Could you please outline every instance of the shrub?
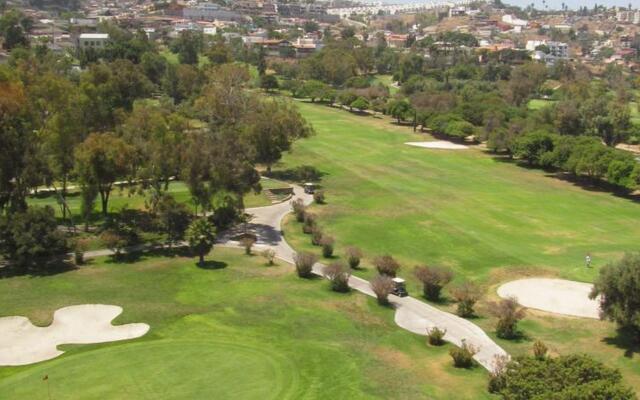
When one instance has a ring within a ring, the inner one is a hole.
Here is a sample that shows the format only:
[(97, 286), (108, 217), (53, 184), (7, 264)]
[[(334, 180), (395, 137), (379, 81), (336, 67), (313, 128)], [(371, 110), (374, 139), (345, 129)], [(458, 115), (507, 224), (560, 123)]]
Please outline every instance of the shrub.
[(360, 264), (361, 259), (363, 255), (361, 250), (357, 247), (356, 247), (351, 246), (346, 248), (345, 253), (348, 263), (351, 268), (356, 269)]
[(496, 329), (497, 336), (504, 339), (512, 339), (518, 337), (517, 324), (525, 315), (525, 310), (520, 306), (515, 298), (511, 297), (510, 298), (504, 299), (497, 303), (492, 303), (490, 309), (492, 314), (498, 318)]
[(114, 252), (115, 256), (119, 256), (127, 244), (126, 238), (125, 238), (117, 232), (113, 230), (104, 230), (100, 235), (100, 240), (106, 247)]
[(303, 232), (306, 234), (310, 234), (313, 232), (313, 228), (317, 225), (317, 219), (315, 214), (305, 212), (304, 216), (303, 227)]
[(392, 292), (394, 288), (394, 284), (392, 280), (389, 276), (383, 275), (378, 275), (370, 281), (370, 285), (372, 290), (375, 294), (378, 302), (381, 305), (388, 305), (389, 303), (388, 297)]
[(546, 399), (557, 400), (561, 399), (624, 400), (637, 399), (631, 388), (625, 386), (620, 373), (617, 369), (609, 368), (600, 362), (585, 354), (580, 355), (567, 355), (554, 358), (550, 357), (539, 359), (531, 356), (514, 358), (496, 373), (492, 375), (489, 384), (489, 390), (504, 399)]
[(540, 340), (536, 340), (533, 345), (532, 347), (534, 355), (535, 358), (541, 360), (545, 358), (547, 354), (548, 350), (547, 346), (541, 341)]
[(244, 236), (240, 241), (241, 246), (244, 248), (246, 256), (247, 255), (251, 255), (252, 253), (252, 248), (256, 241), (254, 237)]
[(482, 292), (479, 286), (471, 282), (465, 282), (451, 289), (450, 292), (455, 301), (457, 301), (457, 314), (461, 317), (470, 317), (474, 315), (474, 304), (481, 298)]
[(324, 191), (318, 190), (314, 192), (313, 197), (315, 203), (320, 204), (324, 204), (325, 202), (325, 196)]
[(333, 255), (334, 249), (334, 245), (335, 241), (333, 237), (327, 235), (323, 235), (321, 240), (320, 243), (322, 247), (322, 253), (324, 258), (331, 258)]
[(74, 255), (75, 265), (84, 265), (84, 254), (89, 247), (89, 239), (85, 238), (78, 238), (73, 245)]
[(431, 301), (438, 301), (440, 298), (440, 294), (443, 287), (453, 279), (453, 272), (448, 269), (439, 267), (417, 266), (415, 272), (417, 279), (421, 281), (423, 285), (423, 291), (425, 298)]
[(156, 205), (158, 224), (167, 235), (167, 241), (170, 246), (183, 240), (186, 231), (191, 221), (191, 212), (185, 204), (177, 202), (171, 195), (165, 194), (158, 201)]
[(316, 246), (320, 246), (323, 237), (323, 233), (322, 229), (318, 226), (314, 226), (312, 227), (311, 236), (311, 243)]
[(0, 255), (9, 260), (18, 268), (25, 269), (46, 267), (50, 258), (64, 255), (68, 250), (66, 238), (62, 232), (58, 230), (54, 210), (50, 205), (43, 208), (29, 207), (25, 212), (11, 213), (6, 216), (0, 215)]
[(340, 262), (335, 262), (326, 267), (324, 271), (325, 276), (330, 280), (332, 290), (339, 292), (346, 292), (350, 290), (348, 282), (351, 275), (348, 268), (344, 264)]
[(397, 272), (400, 268), (400, 264), (390, 255), (383, 255), (375, 258), (373, 262), (378, 272), (382, 275), (386, 275), (391, 277), (395, 277)]
[(294, 258), (295, 265), (298, 276), (304, 278), (308, 278), (312, 276), (312, 269), (317, 260), (317, 256), (311, 253), (306, 252), (302, 252), (296, 254)]
[(453, 347), (449, 352), (453, 360), (455, 368), (471, 368), (474, 363), (473, 356), (479, 351), (475, 347), (469, 344), (463, 339), (461, 347)]
[(446, 330), (441, 329), (437, 327), (433, 327), (432, 329), (428, 329), (427, 332), (427, 340), (430, 345), (439, 346), (440, 346), (444, 344), (444, 337), (446, 333)]
[(266, 260), (269, 266), (274, 264), (275, 255), (275, 251), (272, 249), (264, 249), (261, 254)]
[(305, 221), (306, 205), (305, 207), (304, 203), (302, 199), (297, 199), (290, 202), (291, 206), (297, 222), (301, 223)]

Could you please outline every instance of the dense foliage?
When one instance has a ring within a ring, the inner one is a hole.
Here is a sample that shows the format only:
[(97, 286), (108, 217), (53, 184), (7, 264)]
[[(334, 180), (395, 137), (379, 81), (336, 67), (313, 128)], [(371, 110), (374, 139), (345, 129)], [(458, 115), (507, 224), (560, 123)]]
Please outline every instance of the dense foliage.
[(539, 400), (583, 399), (598, 400), (617, 400), (636, 399), (635, 395), (631, 389), (623, 385), (620, 373), (585, 355), (571, 355), (552, 358), (521, 357), (513, 360), (506, 365), (504, 369), (490, 379), (490, 390), (506, 400), (518, 400), (522, 399)]
[(622, 327), (632, 329), (635, 333), (636, 338), (640, 337), (640, 253), (631, 253), (625, 255), (620, 261), (609, 264), (602, 268), (590, 295), (593, 299), (601, 295), (601, 301), (600, 301), (602, 317), (616, 322)]

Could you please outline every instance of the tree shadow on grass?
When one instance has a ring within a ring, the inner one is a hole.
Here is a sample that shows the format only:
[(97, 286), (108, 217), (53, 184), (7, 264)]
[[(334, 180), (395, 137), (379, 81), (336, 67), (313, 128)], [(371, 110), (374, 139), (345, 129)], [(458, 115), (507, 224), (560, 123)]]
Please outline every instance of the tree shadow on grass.
[(514, 335), (514, 336), (508, 338), (506, 337), (498, 337), (503, 340), (514, 343), (518, 343), (519, 344), (527, 342), (532, 342), (533, 338), (525, 332), (521, 330), (517, 330)]
[(628, 328), (618, 328), (616, 331), (616, 335), (612, 337), (607, 337), (602, 339), (603, 342), (609, 345), (612, 345), (624, 351), (624, 356), (628, 358), (633, 358), (635, 354), (640, 354), (640, 342), (638, 339), (638, 333)]
[(174, 258), (177, 257), (191, 257), (192, 255), (190, 249), (186, 246), (171, 246), (173, 247), (160, 246), (157, 244), (150, 244), (134, 250), (120, 253), (119, 255), (114, 254), (109, 257), (108, 263), (118, 263), (127, 264), (139, 262), (149, 258), (158, 257)]
[(268, 174), (268, 177), (283, 181), (304, 182), (310, 181), (317, 182), (321, 181), (326, 174), (313, 166), (307, 165), (303, 165), (303, 166), (281, 170), (275, 170)]
[(606, 182), (598, 179), (575, 175), (558, 170), (550, 169), (544, 169), (534, 165), (529, 164), (521, 160), (517, 160), (504, 155), (497, 154), (486, 151), (486, 153), (490, 154), (494, 160), (502, 163), (515, 165), (521, 168), (532, 170), (544, 171), (546, 177), (570, 183), (574, 186), (587, 191), (599, 193), (608, 193), (620, 198), (640, 203), (640, 196), (632, 192), (627, 188)]
[(213, 260), (207, 260), (203, 263), (196, 263), (196, 266), (201, 269), (210, 270), (217, 270), (226, 268), (229, 265), (225, 262)]
[(66, 259), (61, 260), (45, 261), (37, 268), (22, 268), (12, 265), (0, 266), (0, 279), (10, 278), (19, 276), (40, 277), (44, 277), (51, 276), (75, 270), (78, 268), (75, 265)]

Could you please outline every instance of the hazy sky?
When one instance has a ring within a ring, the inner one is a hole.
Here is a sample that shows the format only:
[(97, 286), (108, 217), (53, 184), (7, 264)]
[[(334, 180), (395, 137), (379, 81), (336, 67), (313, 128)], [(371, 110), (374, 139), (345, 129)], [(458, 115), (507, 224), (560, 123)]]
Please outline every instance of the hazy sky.
[[(563, 0), (547, 0), (548, 8), (560, 9), (563, 2), (570, 8), (575, 9), (581, 6), (593, 7), (596, 4), (602, 4), (606, 6), (621, 6), (626, 7), (631, 3), (634, 8), (640, 8), (640, 0)], [(502, 0), (505, 3), (520, 6), (526, 6), (532, 2), (532, 0)], [(396, 4), (401, 3), (420, 3), (425, 1), (423, 0), (377, 0), (386, 3), (392, 3)], [(533, 0), (534, 5), (538, 8), (543, 9), (542, 0)]]

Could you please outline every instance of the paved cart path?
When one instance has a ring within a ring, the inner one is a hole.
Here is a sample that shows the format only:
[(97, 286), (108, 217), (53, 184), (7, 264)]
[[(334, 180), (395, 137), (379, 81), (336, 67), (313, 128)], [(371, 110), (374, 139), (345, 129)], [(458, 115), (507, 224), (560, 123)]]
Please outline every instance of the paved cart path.
[[(391, 295), (390, 300), (396, 310), (395, 321), (402, 328), (421, 335), (426, 335), (427, 330), (436, 326), (447, 331), (444, 339), (460, 347), (464, 340), (478, 349), (478, 353), (474, 357), (478, 363), (490, 371), (494, 369), (497, 358), (508, 357), (507, 353), (490, 338), (481, 328), (469, 321), (453, 314), (442, 311), (413, 297), (399, 297)], [(288, 244), (284, 238), (281, 226), (284, 216), (291, 211), (290, 203), (286, 202), (265, 207), (247, 209), (247, 213), (254, 216), (246, 228), (256, 234), (257, 238), (256, 247), (261, 249), (272, 248), (275, 252), (277, 257), (292, 264), (295, 252)], [(348, 283), (353, 289), (369, 296), (375, 297), (368, 281), (352, 275)], [(302, 199), (306, 205), (312, 203), (312, 196), (304, 193), (303, 189), (295, 185), (293, 199)], [(221, 238), (221, 244), (230, 245), (238, 245), (230, 238), (244, 231), (245, 227), (238, 227), (235, 231), (229, 232)], [(317, 275), (324, 276), (325, 265), (316, 262), (312, 271)]]
[[(395, 322), (401, 327), (414, 333), (426, 336), (427, 330), (436, 327), (446, 330), (445, 340), (458, 346), (462, 345), (463, 341), (470, 344), (479, 351), (474, 357), (477, 362), (488, 370), (493, 371), (496, 361), (500, 358), (508, 357), (507, 353), (488, 336), (483, 330), (473, 323), (456, 315), (446, 312), (410, 296), (403, 298), (391, 295), (390, 302), (396, 309)], [(289, 202), (283, 202), (274, 205), (247, 209), (246, 213), (252, 216), (251, 221), (226, 232), (218, 238), (218, 245), (236, 247), (240, 244), (232, 238), (249, 230), (257, 236), (255, 247), (260, 250), (270, 248), (274, 250), (277, 258), (293, 264), (295, 252), (285, 240), (281, 226), (283, 218), (292, 210)], [(351, 276), (349, 283), (352, 288), (366, 295), (375, 297), (368, 281), (355, 276)], [(294, 193), (291, 200), (302, 199), (307, 205), (312, 203), (313, 199), (311, 195), (305, 194), (303, 188), (294, 185)], [(112, 251), (107, 249), (86, 252), (84, 257), (89, 258), (113, 255)], [(324, 270), (326, 266), (317, 262), (312, 269), (315, 274), (324, 277)], [(128, 248), (127, 252), (143, 250), (153, 248), (150, 244)]]

